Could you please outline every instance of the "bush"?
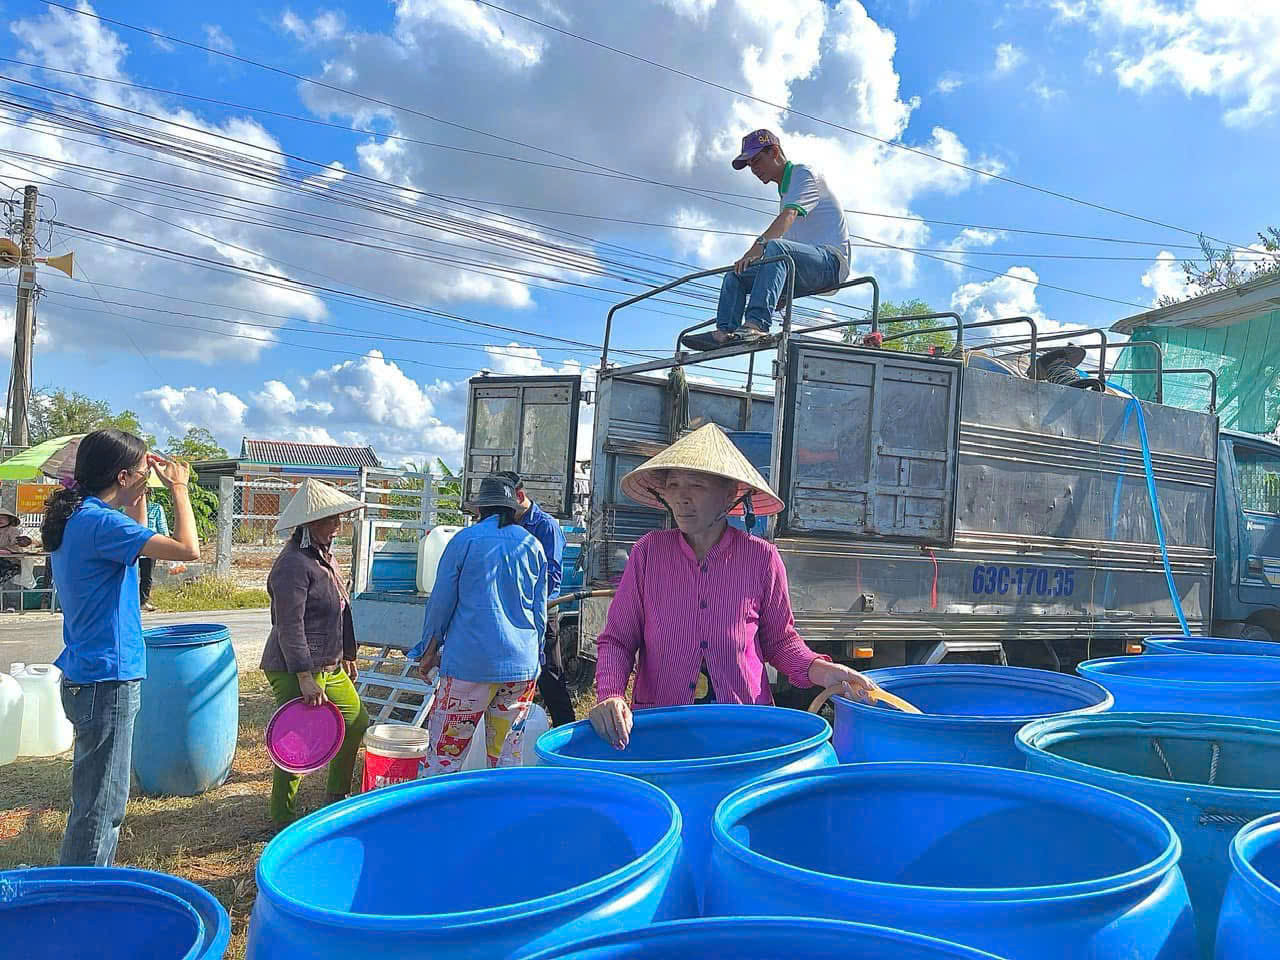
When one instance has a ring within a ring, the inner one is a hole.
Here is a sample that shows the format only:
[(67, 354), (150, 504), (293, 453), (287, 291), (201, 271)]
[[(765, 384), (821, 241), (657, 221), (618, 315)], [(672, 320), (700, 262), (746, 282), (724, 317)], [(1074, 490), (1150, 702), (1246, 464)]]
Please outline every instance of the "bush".
[[(219, 500), (217, 495), (211, 491), (198, 485), (196, 476), (193, 470), (188, 490), (190, 495), (199, 540), (203, 543), (212, 542), (216, 537)], [(170, 530), (174, 529), (175, 520), (172, 500), (167, 489), (149, 491), (149, 496), (164, 509)]]

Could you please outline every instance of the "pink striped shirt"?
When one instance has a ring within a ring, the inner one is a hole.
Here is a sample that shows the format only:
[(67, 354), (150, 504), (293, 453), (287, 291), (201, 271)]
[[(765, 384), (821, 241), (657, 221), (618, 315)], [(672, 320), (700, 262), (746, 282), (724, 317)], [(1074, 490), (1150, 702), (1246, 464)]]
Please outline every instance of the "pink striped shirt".
[(807, 672), (818, 655), (808, 648), (795, 629), (785, 568), (775, 545), (730, 526), (701, 565), (678, 529), (653, 532), (641, 538), (631, 552), (603, 631), (597, 640), (597, 699), (624, 695), (630, 674), (635, 670), (634, 704), (635, 708), (692, 704), (703, 661), (718, 703), (772, 704), (765, 661), (799, 687), (811, 686)]

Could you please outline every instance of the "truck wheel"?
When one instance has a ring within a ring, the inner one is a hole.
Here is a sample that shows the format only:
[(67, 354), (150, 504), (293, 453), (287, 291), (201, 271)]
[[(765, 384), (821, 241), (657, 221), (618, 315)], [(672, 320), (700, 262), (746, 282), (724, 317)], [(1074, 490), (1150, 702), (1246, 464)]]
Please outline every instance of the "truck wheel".
[(1246, 640), (1269, 642), (1273, 639), (1271, 633), (1264, 627), (1260, 625), (1251, 623), (1245, 623), (1240, 625), (1239, 634), (1239, 638)]

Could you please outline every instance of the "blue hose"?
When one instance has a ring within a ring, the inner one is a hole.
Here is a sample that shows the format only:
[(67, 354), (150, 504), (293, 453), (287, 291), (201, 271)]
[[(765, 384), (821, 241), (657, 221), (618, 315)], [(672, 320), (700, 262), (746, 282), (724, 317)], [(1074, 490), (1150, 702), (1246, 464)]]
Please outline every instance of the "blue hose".
[(1156, 490), (1147, 430), (1141, 404), (1133, 395), (1129, 394), (1129, 404), (1135, 413), (1139, 430), (1147, 490), (1153, 513), (1156, 532), (1164, 571), (1170, 597), (1184, 636), (1190, 636), (1191, 634), (1173, 578)]

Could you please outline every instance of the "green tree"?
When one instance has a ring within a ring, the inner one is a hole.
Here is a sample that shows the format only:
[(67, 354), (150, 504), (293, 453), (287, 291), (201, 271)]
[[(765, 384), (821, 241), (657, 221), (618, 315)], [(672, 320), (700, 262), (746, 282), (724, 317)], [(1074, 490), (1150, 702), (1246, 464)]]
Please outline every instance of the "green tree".
[[(437, 457), (436, 470), (445, 479), (436, 486), (437, 500), (435, 505), (439, 524), (462, 526), (466, 519), (461, 511), (461, 499), (462, 495), (461, 478), (441, 460)], [(407, 490), (422, 491), (423, 481), (417, 478), (407, 478), (397, 483), (397, 487)], [(409, 460), (404, 466), (406, 470), (416, 473), (425, 473), (428, 469), (425, 464), (421, 467)], [(418, 497), (391, 496), (390, 501), (409, 505), (417, 502)]]
[[(925, 353), (932, 347), (937, 347), (948, 353), (955, 345), (955, 336), (953, 331), (936, 331), (928, 328), (946, 325), (947, 320), (914, 320), (908, 318), (937, 312), (926, 302), (917, 298), (897, 303), (888, 301), (879, 305), (879, 329), (886, 337), (906, 333), (911, 335), (886, 342), (883, 348), (906, 352)], [(865, 329), (851, 326), (844, 329), (843, 338), (846, 343), (852, 343)], [(899, 317), (908, 319), (894, 320)], [(917, 334), (910, 331), (922, 331)]]
[(229, 457), (229, 452), (218, 443), (210, 430), (201, 426), (190, 426), (183, 437), (170, 437), (165, 451), (167, 455), (190, 462), (204, 460), (225, 459)]
[[(197, 533), (201, 542), (206, 543), (215, 539), (219, 499), (216, 493), (198, 485), (196, 472), (192, 471), (188, 490), (196, 523)], [(148, 494), (150, 498), (161, 505), (165, 512), (171, 532), (174, 528), (175, 520), (172, 499), (167, 489), (151, 489)]]
[(92, 398), (78, 391), (45, 388), (34, 393), (30, 409), (29, 431), (33, 444), (59, 436), (92, 432), (94, 430), (114, 427), (140, 436), (149, 446), (154, 446), (155, 438), (144, 431), (135, 413), (128, 409), (115, 413), (107, 401)]
[[(1181, 265), (1185, 276), (1188, 298), (1217, 291), (1233, 289), (1243, 284), (1270, 274), (1280, 273), (1280, 228), (1272, 226), (1257, 234), (1260, 250), (1272, 256), (1258, 256), (1255, 252), (1227, 246), (1219, 248), (1203, 235), (1198, 236), (1202, 256), (1200, 261), (1184, 260)], [(1158, 305), (1165, 306), (1178, 302), (1176, 297), (1162, 296)], [(1244, 253), (1247, 258), (1243, 263), (1237, 258)]]

